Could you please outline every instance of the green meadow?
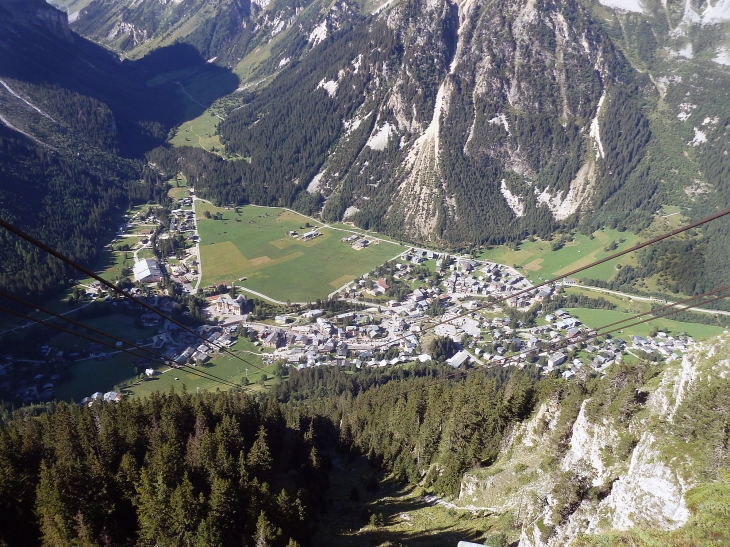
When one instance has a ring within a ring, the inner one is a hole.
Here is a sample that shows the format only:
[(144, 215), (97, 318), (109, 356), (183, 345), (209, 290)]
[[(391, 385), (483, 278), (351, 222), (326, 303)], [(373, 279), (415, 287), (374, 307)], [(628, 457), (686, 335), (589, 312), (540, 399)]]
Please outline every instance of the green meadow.
[[(137, 376), (145, 371), (134, 366), (141, 358), (122, 352), (113, 353), (108, 360), (87, 359), (74, 363), (70, 370), (73, 378), (58, 385), (56, 389), (56, 399), (77, 402), (95, 392), (106, 392), (120, 385), (128, 386), (121, 389), (126, 396), (147, 396), (156, 391), (168, 391), (171, 387), (179, 391), (184, 386), (190, 391), (209, 391), (218, 389), (225, 391), (231, 388), (231, 383), (242, 386), (243, 378), (247, 376), (251, 385), (244, 389), (256, 391), (264, 389), (276, 381), (273, 377), (273, 365), (265, 367), (258, 347), (243, 338), (230, 349), (247, 362), (224, 353), (216, 355), (207, 364), (192, 368), (171, 369), (158, 363), (152, 363), (150, 367), (161, 373), (153, 378), (137, 382)], [(99, 326), (100, 330), (115, 332), (117, 336), (135, 339), (134, 334), (152, 336), (157, 329), (153, 327), (146, 329), (137, 328), (124, 322), (125, 316), (115, 315), (101, 320), (120, 323), (123, 333), (112, 329), (110, 325)], [(74, 338), (71, 347), (79, 348), (88, 346), (89, 342)], [(53, 339), (53, 348), (63, 346), (68, 340), (57, 337)], [(261, 383), (261, 377), (265, 372), (269, 379)], [(145, 353), (134, 350), (146, 357)], [(110, 352), (115, 350), (104, 348)]]
[[(633, 335), (646, 336), (656, 328), (671, 335), (675, 335), (686, 332), (696, 340), (706, 339), (723, 333), (725, 329), (716, 326), (701, 324), (680, 322), (665, 318), (659, 318), (646, 323), (623, 328), (619, 331), (613, 332), (612, 336), (617, 337)], [(586, 325), (594, 329), (633, 317), (636, 314), (625, 313), (621, 311), (578, 308), (573, 308), (568, 311)], [(634, 320), (626, 323), (625, 325), (630, 325), (638, 321)], [(607, 330), (612, 330), (623, 325), (617, 325)]]
[(224, 149), (217, 133), (217, 125), (221, 120), (208, 110), (207, 110), (195, 118), (180, 125), (175, 135), (169, 142), (176, 147), (187, 146), (202, 148), (210, 152), (215, 152)]
[[(520, 267), (522, 273), (534, 283), (555, 277), (568, 275), (571, 271), (631, 247), (640, 241), (638, 236), (629, 232), (620, 232), (610, 229), (604, 229), (595, 232), (592, 236), (577, 234), (560, 249), (555, 251), (551, 251), (551, 242), (540, 240), (522, 242), (516, 251), (506, 246), (499, 246), (485, 252), (480, 258), (508, 265)], [(635, 258), (630, 254), (572, 275), (575, 279), (595, 279), (610, 280), (616, 273), (618, 264), (624, 265), (635, 264)], [(618, 245), (614, 250), (605, 250), (614, 242)]]
[[(221, 209), (204, 202), (196, 201), (203, 277), (202, 286), (224, 283), (232, 283), (281, 301), (290, 300), (296, 302), (309, 301), (324, 298), (346, 283), (355, 279), (402, 252), (403, 248), (399, 245), (383, 241), (373, 243), (367, 248), (357, 251), (341, 240), (353, 232), (324, 227), (313, 219), (285, 209), (250, 206), (239, 207), (238, 211)], [(300, 235), (316, 227), (322, 235), (308, 241), (288, 235), (288, 231), (296, 231)], [(222, 214), (223, 220), (205, 219), (205, 211)]]
[[(170, 367), (152, 366), (161, 373), (152, 379), (146, 379), (125, 391), (134, 396), (147, 396), (159, 390), (165, 392), (173, 388), (179, 391), (184, 385), (188, 391), (214, 391), (218, 389), (222, 391), (227, 391), (232, 388), (231, 383), (238, 385), (249, 391), (258, 391), (264, 389), (277, 381), (273, 376), (273, 364), (265, 367), (258, 347), (245, 339), (240, 339), (231, 349), (241, 360), (226, 353), (217, 354), (209, 363), (192, 368), (188, 367), (169, 370)], [(246, 376), (251, 384), (244, 388), (242, 383)], [(261, 376), (266, 373), (268, 378), (266, 382), (261, 382)]]

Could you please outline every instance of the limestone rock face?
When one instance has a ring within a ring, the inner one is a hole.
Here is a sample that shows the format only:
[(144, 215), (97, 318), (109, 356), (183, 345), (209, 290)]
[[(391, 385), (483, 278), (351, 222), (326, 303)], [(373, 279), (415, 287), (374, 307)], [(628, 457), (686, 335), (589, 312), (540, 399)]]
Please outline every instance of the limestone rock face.
[[(694, 445), (681, 436), (682, 404), (698, 392), (724, 380), (730, 373), (730, 360), (722, 358), (730, 349), (730, 341), (725, 337), (698, 344), (681, 359), (673, 362), (656, 378), (642, 388), (647, 390), (642, 408), (627, 421), (597, 411), (591, 399), (585, 400), (568, 428), (570, 437), (562, 451), (555, 442), (556, 425), (567, 410), (557, 403), (543, 404), (528, 421), (515, 428), (497, 462), (490, 468), (470, 471), (464, 477), (457, 506), (467, 510), (484, 510), (496, 513), (512, 513), (522, 526), (519, 547), (557, 547), (571, 544), (578, 535), (630, 529), (636, 526), (669, 530), (682, 526), (691, 517), (684, 497), (689, 489), (702, 482), (705, 446)], [(560, 513), (566, 502), (565, 488), (581, 494), (567, 515)], [(558, 458), (549, 458), (551, 450)]]

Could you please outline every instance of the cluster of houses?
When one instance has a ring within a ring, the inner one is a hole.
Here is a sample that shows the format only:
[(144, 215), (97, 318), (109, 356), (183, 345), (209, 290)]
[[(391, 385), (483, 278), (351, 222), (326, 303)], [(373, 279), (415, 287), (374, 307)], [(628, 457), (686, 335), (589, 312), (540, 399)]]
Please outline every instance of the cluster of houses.
[(646, 338), (639, 336), (631, 336), (632, 345), (629, 348), (650, 354), (657, 353), (665, 357), (668, 362), (675, 359), (679, 358), (681, 352), (685, 352), (687, 348), (695, 343), (694, 339), (690, 336), (680, 335), (676, 337), (670, 336), (663, 332), (658, 332), (654, 338), (650, 337)]
[(95, 392), (89, 397), (83, 398), (80, 404), (85, 405), (91, 406), (94, 402), (99, 401), (103, 401), (109, 403), (116, 403), (120, 402), (123, 398), (122, 394), (118, 393), (114, 391), (110, 391), (105, 393), (99, 392)]
[[(390, 264), (393, 278), (411, 284), (424, 260), (437, 260), (438, 276), (424, 279), (402, 299), (388, 299), (382, 296), (391, 289), (385, 277), (365, 275), (342, 290), (339, 297), (350, 299), (371, 296), (378, 300), (373, 307), (328, 318), (323, 310), (311, 309), (277, 316), (273, 325), (248, 325), (244, 322), (248, 302), (244, 295), (234, 296), (225, 293), (209, 298), (210, 312), (227, 318), (227, 325), (203, 326), (197, 330), (211, 345), (149, 313), (141, 317), (145, 326), (161, 325), (160, 331), (149, 342), (168, 359), (178, 365), (204, 363), (212, 358), (213, 346), (232, 346), (239, 329), (256, 328), (258, 339), (257, 344), (269, 350), (267, 359), (282, 359), (297, 368), (323, 365), (350, 366), (386, 366), (417, 360), (424, 362), (430, 358), (422, 345), (423, 323), (438, 315), (440, 324), (435, 327), (435, 335), (452, 337), (459, 349), (446, 363), (454, 367), (472, 364), (498, 366), (537, 364), (543, 373), (558, 372), (568, 379), (584, 367), (601, 372), (628, 352), (658, 353), (668, 360), (676, 358), (694, 342), (689, 336), (672, 337), (660, 332), (654, 337), (631, 336), (629, 345), (621, 339), (594, 339), (592, 331), (565, 310), (556, 310), (544, 316), (539, 326), (529, 328), (519, 322), (499, 315), (504, 313), (489, 303), (490, 297), (504, 299), (511, 306), (524, 309), (551, 296), (554, 287), (536, 288), (514, 268), (469, 257), (449, 258), (433, 251), (411, 249), (400, 257), (400, 262)], [(145, 283), (156, 282), (163, 274), (161, 266), (153, 259), (143, 259), (134, 264), (135, 280)], [(172, 299), (152, 296), (149, 303), (169, 314), (176, 304)], [(97, 393), (83, 400), (85, 404), (100, 400), (115, 402), (122, 396), (114, 392)], [(39, 398), (49, 385), (52, 394), (53, 382), (38, 381), (33, 394), (23, 393), (23, 397)], [(183, 230), (192, 220), (188, 211), (178, 211), (176, 229)], [(342, 239), (346, 244), (366, 246), (370, 243), (359, 234)], [(289, 234), (304, 241), (321, 235), (314, 229), (300, 236), (293, 231)], [(141, 360), (142, 369), (149, 378), (159, 373)], [(182, 263), (174, 273), (183, 278), (189, 269)], [(105, 355), (101, 348), (92, 348), (101, 359)]]
[(448, 292), (460, 296), (469, 296), (473, 295), (490, 296), (497, 298), (515, 296), (507, 300), (509, 304), (517, 308), (529, 307), (536, 297), (541, 299), (551, 294), (552, 289), (545, 289), (535, 292), (526, 291), (532, 287), (530, 282), (515, 270), (506, 266), (489, 263), (477, 270), (481, 264), (473, 260), (458, 260), (444, 284)]
[[(170, 221), (170, 232), (180, 232), (178, 233), (194, 232), (195, 230), (194, 212), (191, 210), (176, 209), (176, 210), (171, 211), (172, 217)], [(185, 200), (190, 200), (190, 205), (192, 202), (191, 198), (185, 198)]]
[[(416, 249), (412, 249), (401, 255), (403, 259), (413, 264), (421, 264), (427, 260), (439, 259), (439, 253), (430, 250)], [(437, 264), (437, 266), (441, 267), (441, 264)]]
[(370, 245), (370, 241), (364, 237), (359, 234), (355, 234), (341, 239), (342, 243), (343, 242), (351, 245), (354, 250), (361, 250), (365, 248)]
[(233, 335), (238, 331), (238, 326), (234, 325), (222, 328), (208, 325), (204, 325), (198, 328), (198, 334), (202, 335), (206, 340), (206, 342), (200, 342), (200, 339), (185, 332), (177, 345), (172, 347), (167, 351), (166, 355), (179, 366), (189, 363), (196, 365), (209, 361), (216, 347), (231, 347), (235, 342)]
[(189, 257), (194, 259), (187, 262), (181, 261), (175, 265), (168, 265), (173, 279), (179, 283), (192, 283), (198, 274), (198, 270), (196, 268), (198, 263), (194, 258), (196, 255), (194, 250), (189, 250)]

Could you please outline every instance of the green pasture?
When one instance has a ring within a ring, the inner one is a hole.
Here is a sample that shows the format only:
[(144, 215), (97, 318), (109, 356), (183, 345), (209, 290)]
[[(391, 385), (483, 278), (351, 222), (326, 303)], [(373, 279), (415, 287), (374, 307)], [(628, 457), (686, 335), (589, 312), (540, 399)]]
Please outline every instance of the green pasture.
[[(239, 207), (238, 212), (216, 208), (206, 203), (196, 202), (196, 211), (201, 242), (201, 254), (203, 277), (202, 286), (235, 282), (239, 286), (262, 293), (276, 300), (311, 301), (326, 297), (335, 290), (397, 255), (402, 249), (399, 245), (383, 242), (358, 251), (340, 240), (348, 236), (348, 232), (325, 228), (312, 219), (284, 209), (249, 206)], [(309, 241), (302, 241), (287, 234), (292, 230), (301, 234), (310, 230), (317, 226), (322, 235)], [(223, 215), (223, 220), (205, 219), (205, 210)], [(246, 276), (246, 281), (237, 281)], [(313, 228), (305, 227), (308, 222)]]
[[(639, 242), (639, 237), (629, 232), (620, 232), (610, 229), (602, 229), (594, 233), (592, 238), (582, 234), (573, 235), (573, 240), (565, 243), (564, 247), (556, 251), (551, 251), (551, 242), (539, 240), (522, 242), (517, 251), (505, 246), (499, 246), (484, 252), (480, 258), (511, 266), (517, 265), (525, 276), (534, 282), (566, 275), (571, 271), (631, 247)], [(626, 255), (571, 276), (580, 279), (587, 278), (609, 280), (615, 275), (617, 264), (635, 264), (635, 257)], [(603, 250), (613, 242), (618, 243), (622, 239), (626, 240), (613, 251)]]
[[(273, 377), (273, 365), (264, 368), (260, 350), (246, 339), (241, 339), (230, 349), (249, 363), (247, 364), (225, 353), (215, 356), (210, 362), (195, 368), (172, 369), (155, 362), (149, 366), (162, 373), (155, 377), (138, 382), (137, 376), (145, 371), (140, 368), (135, 369), (139, 357), (107, 348), (112, 355), (106, 360), (87, 359), (74, 363), (71, 368), (72, 379), (57, 385), (56, 396), (58, 400), (79, 401), (97, 391), (104, 392), (113, 390), (115, 386), (136, 383), (136, 385), (122, 389), (126, 396), (145, 396), (157, 391), (168, 391), (172, 386), (180, 390), (184, 384), (189, 391), (204, 390), (229, 390), (229, 381), (241, 386), (247, 367), (250, 386), (246, 389), (259, 390), (266, 388), (260, 381), (264, 369), (269, 377), (266, 387), (277, 381)], [(94, 320), (94, 326), (106, 332), (114, 332), (116, 336), (134, 341), (138, 338), (148, 338), (157, 333), (158, 327), (136, 327), (133, 319), (119, 314)], [(64, 334), (49, 341), (55, 348), (86, 349), (90, 342)], [(152, 350), (159, 353), (164, 350)]]
[[(89, 318), (85, 318), (82, 311), (80, 314), (74, 314), (70, 317), (82, 323), (87, 324), (100, 331), (112, 334), (115, 338), (134, 343), (139, 340), (147, 340), (156, 334), (160, 327), (142, 327), (140, 321), (134, 317), (118, 313), (112, 313), (106, 316)], [(50, 344), (61, 349), (69, 349), (73, 348), (86, 349), (93, 342), (68, 333), (60, 333), (49, 340)], [(84, 330), (73, 325), (69, 325), (64, 322), (61, 326), (101, 341), (114, 345), (116, 340), (111, 338), (107, 338), (97, 333)], [(96, 302), (91, 306), (102, 307), (111, 307), (115, 309), (111, 303), (103, 302)], [(103, 345), (103, 351), (109, 353), (117, 351)], [(55, 318), (53, 321), (61, 322)]]
[[(101, 350), (112, 355), (108, 360), (99, 360), (91, 358), (75, 362), (70, 369), (72, 378), (56, 386), (56, 399), (68, 401), (72, 400), (79, 401), (97, 391), (104, 392), (112, 390), (117, 385), (132, 381), (135, 377), (134, 364), (142, 358), (103, 345)], [(158, 327), (143, 327), (138, 325), (135, 318), (118, 313), (90, 319), (80, 319), (81, 323), (86, 323), (103, 332), (111, 333), (117, 338), (134, 343), (140, 340), (147, 340), (157, 333)], [(56, 350), (63, 349), (64, 351), (87, 350), (93, 342), (65, 333), (59, 333), (47, 342)], [(115, 341), (95, 333), (78, 329), (78, 332), (113, 345)], [(144, 352), (133, 350), (143, 356)]]
[[(104, 249), (100, 254), (99, 258), (95, 266), (91, 269), (104, 279), (110, 281), (120, 278), (122, 271), (126, 265), (131, 269), (134, 264), (134, 255), (133, 251), (128, 251), (120, 252)], [(89, 284), (96, 282), (91, 278), (81, 278), (78, 283)]]
[[(168, 190), (168, 197), (176, 201), (183, 198), (190, 197), (190, 193), (187, 187), (176, 187), (174, 186)], [(172, 207), (176, 207), (176, 202)]]
[[(615, 337), (634, 335), (647, 336), (656, 327), (660, 330), (672, 335), (687, 333), (696, 340), (701, 340), (724, 333), (724, 328), (701, 324), (680, 322), (665, 318), (660, 318), (639, 325), (623, 328), (623, 333), (617, 331), (611, 334)], [(586, 325), (595, 329), (636, 315), (618, 311), (608, 310), (577, 308), (571, 308), (570, 313)], [(609, 331), (622, 325), (617, 325), (608, 329)], [(627, 326), (637, 321), (626, 322)]]
[(110, 359), (100, 361), (93, 358), (78, 361), (71, 366), (72, 379), (56, 385), (55, 394), (57, 400), (78, 402), (96, 392), (106, 392), (114, 389), (114, 386), (130, 381), (134, 376), (134, 362), (140, 359), (125, 353), (113, 354)]
[(178, 147), (187, 146), (202, 148), (208, 151), (219, 151), (224, 148), (217, 133), (217, 125), (221, 120), (208, 110), (193, 119), (185, 122), (179, 126), (175, 135), (170, 141), (171, 144)]
[(247, 376), (251, 384), (243, 389), (256, 391), (264, 389), (264, 385), (260, 383), (261, 376), (265, 370), (268, 377), (266, 387), (278, 381), (273, 378), (273, 364), (265, 368), (259, 349), (247, 340), (241, 339), (230, 350), (247, 362), (244, 362), (226, 353), (221, 353), (207, 363), (193, 368), (186, 368), (168, 370), (170, 367), (152, 366), (160, 372), (167, 371), (151, 379), (146, 379), (127, 390), (131, 396), (147, 396), (156, 391), (168, 391), (172, 387), (179, 390), (184, 384), (188, 391), (207, 391), (219, 389), (226, 392), (232, 387), (229, 383), (242, 386), (243, 378)]
[(153, 259), (155, 258), (155, 254), (153, 249), (151, 248), (144, 248), (146, 249), (139, 250), (137, 254), (138, 259), (142, 260), (143, 259)]
[(574, 294), (596, 299), (602, 298), (612, 303), (617, 306), (617, 311), (624, 311), (638, 313), (651, 310), (652, 302), (634, 299), (603, 292), (599, 290), (594, 290), (577, 286), (573, 286), (564, 288), (566, 294)]
[(154, 231), (156, 227), (154, 224), (145, 224), (141, 225), (133, 226), (129, 233), (137, 235), (151, 235)]

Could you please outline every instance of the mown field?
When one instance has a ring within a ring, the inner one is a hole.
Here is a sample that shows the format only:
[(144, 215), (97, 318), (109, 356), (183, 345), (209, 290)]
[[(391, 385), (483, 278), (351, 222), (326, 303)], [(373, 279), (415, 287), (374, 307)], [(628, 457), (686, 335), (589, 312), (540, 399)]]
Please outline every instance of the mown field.
[[(351, 232), (325, 228), (312, 219), (284, 209), (247, 206), (239, 208), (237, 213), (233, 210), (226, 210), (198, 201), (196, 205), (199, 234), (201, 238), (202, 286), (231, 282), (281, 301), (304, 302), (324, 298), (346, 283), (360, 276), (402, 252), (403, 247), (393, 243), (381, 242), (359, 251), (340, 241)], [(291, 229), (301, 234), (318, 226), (322, 235), (309, 241), (302, 241), (287, 234)], [(223, 214), (223, 220), (205, 219), (205, 211)], [(245, 282), (238, 280), (246, 276)], [(312, 228), (306, 228), (308, 222)]]

